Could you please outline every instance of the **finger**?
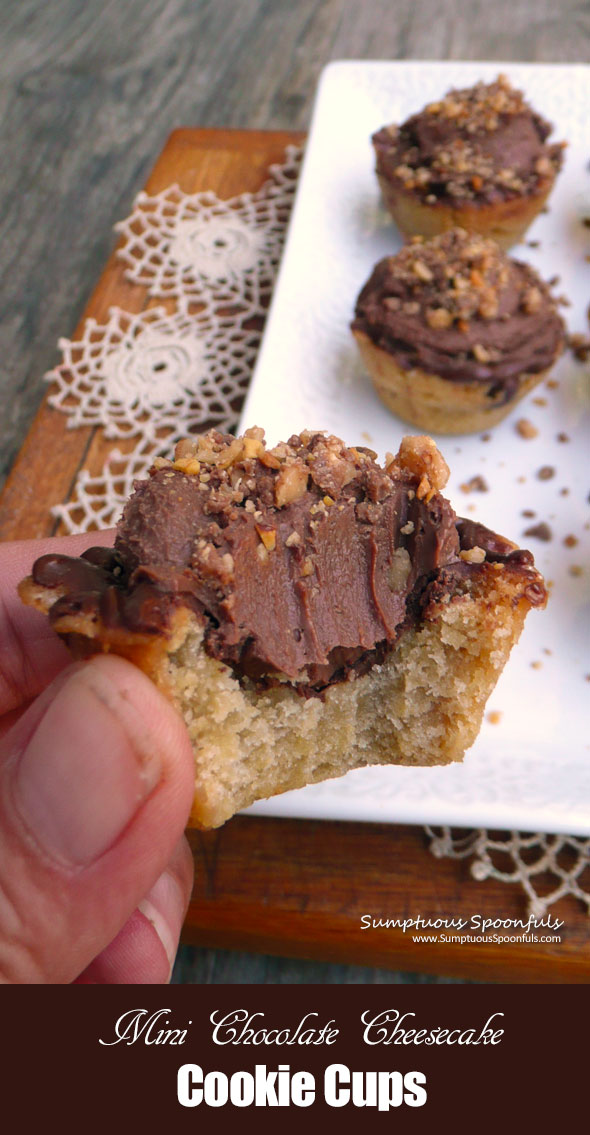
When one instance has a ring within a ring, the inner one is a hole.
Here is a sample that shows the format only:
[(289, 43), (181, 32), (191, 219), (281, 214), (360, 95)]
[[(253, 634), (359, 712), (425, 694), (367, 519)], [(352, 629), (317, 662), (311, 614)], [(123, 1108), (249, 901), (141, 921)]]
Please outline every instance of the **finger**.
[(65, 672), (23, 715), (0, 745), (0, 980), (18, 983), (71, 983), (115, 937), (167, 867), (188, 819), (194, 787), (194, 765), (189, 738), (180, 716), (140, 670), (116, 656), (98, 656)]
[(0, 545), (0, 715), (10, 712), (29, 702), (68, 664), (69, 656), (66, 648), (52, 629), (47, 618), (42, 614), (23, 604), (16, 591), (17, 584), (30, 572), (36, 557), (54, 551), (69, 555), (78, 555), (93, 544), (109, 545), (113, 542), (114, 529), (75, 536), (34, 541), (22, 541)]
[(163, 984), (169, 981), (177, 950), (180, 934), (192, 888), (194, 864), (188, 843), (183, 836), (169, 865), (127, 921), (117, 936), (76, 980), (74, 984)]

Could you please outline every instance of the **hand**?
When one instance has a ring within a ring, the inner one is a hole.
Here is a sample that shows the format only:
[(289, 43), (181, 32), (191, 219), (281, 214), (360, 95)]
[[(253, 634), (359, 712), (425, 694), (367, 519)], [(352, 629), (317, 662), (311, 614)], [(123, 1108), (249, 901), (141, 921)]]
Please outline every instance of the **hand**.
[(194, 764), (189, 739), (181, 718), (142, 672), (121, 658), (103, 654), (75, 665), (43, 615), (22, 605), (15, 586), (29, 572), (35, 557), (55, 549), (75, 556), (93, 543), (111, 543), (112, 532), (71, 538), (0, 545), (0, 981), (7, 983), (77, 983), (93, 984), (160, 983), (168, 981), (192, 884), (192, 855), (183, 834), (193, 796)]

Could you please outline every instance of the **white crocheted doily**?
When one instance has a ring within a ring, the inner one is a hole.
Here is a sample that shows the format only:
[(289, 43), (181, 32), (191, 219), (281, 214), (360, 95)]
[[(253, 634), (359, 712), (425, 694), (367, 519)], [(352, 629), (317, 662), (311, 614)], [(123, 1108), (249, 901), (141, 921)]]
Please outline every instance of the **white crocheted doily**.
[[(173, 313), (160, 306), (136, 314), (112, 307), (105, 324), (88, 318), (79, 341), (59, 340), (63, 362), (45, 377), (52, 384), (51, 404), (69, 417), (68, 427), (100, 427), (108, 439), (134, 441), (130, 453), (115, 449), (98, 477), (81, 471), (70, 500), (52, 510), (70, 533), (114, 525), (137, 477), (145, 475), (155, 456), (169, 454), (178, 439), (214, 425), (224, 431), (234, 430), (256, 357), (295, 191), (301, 158), (301, 149), (288, 146), (283, 164), (270, 167), (268, 179), (259, 191), (222, 201), (213, 193), (185, 194), (175, 185), (152, 197), (140, 192), (131, 215), (115, 227), (123, 238), (119, 254), (131, 282), (144, 287), (151, 298), (168, 301)], [(449, 828), (427, 829), (432, 853), (437, 857), (472, 858), (471, 873), (479, 881), (490, 877), (520, 886), (527, 897), (531, 913), (537, 918), (564, 895), (575, 895), (590, 912), (590, 841), (566, 836), (508, 834), (495, 839), (485, 830), (468, 831), (455, 838)], [(508, 856), (512, 867), (508, 871), (497, 866)]]

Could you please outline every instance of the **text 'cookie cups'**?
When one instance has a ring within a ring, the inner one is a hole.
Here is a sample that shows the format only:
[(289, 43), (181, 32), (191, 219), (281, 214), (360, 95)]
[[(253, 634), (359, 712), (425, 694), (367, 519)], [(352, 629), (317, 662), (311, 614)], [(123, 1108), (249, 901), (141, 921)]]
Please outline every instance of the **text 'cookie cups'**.
[(460, 90), (451, 90), (442, 100), (431, 103), (401, 125), (384, 126), (373, 135), (377, 175), (385, 203), (401, 232), (407, 237), (415, 235), (430, 237), (458, 226), (493, 239), (505, 249), (521, 240), (527, 228), (543, 207), (562, 164), (564, 143), (546, 144), (552, 127), (527, 104), (521, 91), (514, 90), (503, 75), (494, 82)]
[(24, 601), (44, 611), (77, 658), (105, 650), (125, 656), (145, 671), (183, 715), (195, 754), (195, 791), (192, 824), (213, 828), (255, 800), (372, 764), (434, 765), (460, 760), (477, 735), (485, 705), (531, 607), (545, 605), (546, 591), (531, 555), (481, 526), (458, 519), (440, 492), (449, 470), (430, 437), (405, 438), (397, 455), (380, 467), (371, 451), (316, 432), (305, 432), (269, 450), (259, 429), (252, 429), (239, 439), (213, 431), (177, 448), (175, 462), (159, 460), (126, 504), (113, 549), (91, 548), (79, 559), (53, 553), (40, 558), (19, 590)]
[(446, 434), (472, 433), (496, 425), (544, 377), (564, 348), (566, 330), (548, 288), (529, 265), (507, 257), (495, 243), (458, 228), (427, 241), (415, 237), (399, 253), (379, 261), (358, 297), (352, 328), (364, 362), (378, 394), (387, 407), (404, 420), (428, 431)]

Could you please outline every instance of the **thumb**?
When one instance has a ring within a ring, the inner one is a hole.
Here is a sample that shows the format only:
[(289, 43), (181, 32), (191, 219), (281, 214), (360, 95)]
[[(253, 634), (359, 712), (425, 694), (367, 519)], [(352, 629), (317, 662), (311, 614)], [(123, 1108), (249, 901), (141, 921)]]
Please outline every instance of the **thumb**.
[(69, 668), (33, 703), (0, 744), (0, 980), (16, 983), (70, 983), (115, 937), (163, 873), (179, 841), (189, 813), (194, 788), (194, 766), (190, 742), (181, 718), (144, 674), (128, 662), (113, 656), (98, 656), (86, 663)]

